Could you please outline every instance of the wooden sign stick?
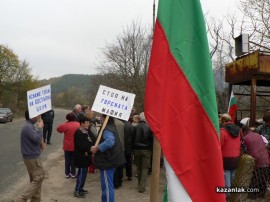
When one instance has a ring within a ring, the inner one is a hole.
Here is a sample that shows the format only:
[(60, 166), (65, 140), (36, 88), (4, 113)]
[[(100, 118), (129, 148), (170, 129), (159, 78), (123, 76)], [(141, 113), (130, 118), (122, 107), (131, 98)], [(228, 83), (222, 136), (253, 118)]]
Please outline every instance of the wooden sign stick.
[(103, 131), (105, 128), (107, 124), (109, 118), (108, 114), (105, 119), (103, 125), (102, 123), (102, 128), (100, 129), (98, 137), (96, 142), (95, 145), (96, 147), (98, 145), (101, 139)]

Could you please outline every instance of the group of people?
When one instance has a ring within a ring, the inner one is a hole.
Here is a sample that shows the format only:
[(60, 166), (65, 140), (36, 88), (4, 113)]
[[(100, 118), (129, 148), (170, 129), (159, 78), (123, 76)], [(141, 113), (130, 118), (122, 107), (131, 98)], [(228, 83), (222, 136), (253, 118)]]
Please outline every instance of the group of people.
[[(100, 120), (95, 119), (93, 110), (92, 112), (88, 105), (84, 105), (76, 104), (71, 112), (66, 115), (66, 122), (62, 123), (57, 126), (57, 130), (60, 134), (64, 133), (63, 146), (65, 162), (65, 178), (76, 178), (76, 184), (74, 190), (74, 196), (80, 198), (85, 198), (88, 191), (84, 189), (86, 179), (91, 167), (100, 170), (101, 191), (102, 189), (101, 202), (106, 201), (114, 202), (114, 189), (122, 186), (124, 169), (125, 167), (127, 179), (132, 181), (132, 168), (133, 160), (137, 168), (138, 186), (138, 191), (142, 194), (145, 190), (147, 177), (150, 165), (153, 141), (153, 135), (145, 119), (143, 111), (139, 116), (134, 108), (131, 113), (129, 121), (120, 120), (103, 114), (100, 115)], [(46, 144), (51, 144), (50, 140), (53, 122), (50, 120), (50, 125), (46, 127), (47, 135), (45, 136), (45, 121), (49, 116), (54, 117), (54, 111), (52, 110), (42, 115), (42, 120), (39, 117), (29, 118), (29, 111), (25, 112), (26, 122), (21, 132), (21, 152), (30, 177), (30, 182), (25, 191), (12, 201), (19, 202), (30, 200), (33, 201), (41, 201), (41, 187), (45, 174), (40, 158), (41, 151), (45, 148)], [(103, 124), (107, 118), (107, 123), (103, 131), (96, 129), (96, 122)]]
[[(229, 114), (222, 114), (220, 117), (220, 138), (223, 161), (225, 184), (226, 187), (231, 187), (235, 174), (237, 168), (239, 164), (240, 158), (242, 153), (245, 153), (253, 157), (255, 161), (255, 165), (251, 180), (249, 187), (252, 188), (258, 188), (259, 192), (248, 193), (248, 197), (253, 199), (258, 198), (264, 198), (267, 190), (267, 183), (270, 183), (270, 160), (269, 156), (270, 136), (270, 111), (266, 111), (263, 116), (264, 123), (256, 128), (253, 127), (249, 128), (249, 118), (242, 119), (239, 125), (233, 122)], [(226, 192), (226, 198), (229, 199), (230, 194)]]

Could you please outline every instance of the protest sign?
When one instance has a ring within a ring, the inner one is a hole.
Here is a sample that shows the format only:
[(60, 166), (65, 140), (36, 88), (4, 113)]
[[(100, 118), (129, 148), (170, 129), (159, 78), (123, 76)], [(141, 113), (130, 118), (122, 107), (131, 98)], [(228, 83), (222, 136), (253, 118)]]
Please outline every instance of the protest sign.
[(41, 114), (50, 110), (51, 110), (51, 86), (49, 85), (28, 91), (27, 92), (27, 100), (28, 104), (29, 116), (31, 118), (35, 117)]
[(129, 119), (132, 108), (134, 103), (135, 95), (136, 94), (129, 93), (115, 89), (101, 85), (100, 85), (99, 89), (92, 107), (92, 110), (110, 116), (127, 121)]

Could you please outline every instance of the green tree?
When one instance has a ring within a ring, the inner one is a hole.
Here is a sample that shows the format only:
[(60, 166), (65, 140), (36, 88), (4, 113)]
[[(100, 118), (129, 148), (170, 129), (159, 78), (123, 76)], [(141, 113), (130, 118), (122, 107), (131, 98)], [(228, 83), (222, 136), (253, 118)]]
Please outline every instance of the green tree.
[(10, 49), (5, 46), (0, 45), (0, 104), (4, 106), (8, 106), (14, 109), (17, 109), (21, 107), (25, 108), (27, 103), (27, 91), (38, 87), (38, 83), (37, 79), (34, 79), (31, 73), (31, 68), (30, 70), (29, 65), (26, 61), (20, 62), (17, 55)]
[(9, 90), (12, 86), (12, 82), (13, 74), (19, 66), (19, 61), (18, 57), (12, 50), (5, 46), (1, 45), (0, 46), (0, 104), (3, 97), (4, 91)]
[(29, 67), (29, 64), (24, 60), (25, 61), (21, 62), (19, 66), (14, 73), (13, 78), (14, 88), (14, 92), (16, 92), (17, 97), (17, 101), (16, 106), (18, 107), (22, 104), (20, 103), (25, 103), (27, 100), (26, 95), (28, 90), (34, 89), (38, 87), (38, 81), (32, 77), (31, 70)]

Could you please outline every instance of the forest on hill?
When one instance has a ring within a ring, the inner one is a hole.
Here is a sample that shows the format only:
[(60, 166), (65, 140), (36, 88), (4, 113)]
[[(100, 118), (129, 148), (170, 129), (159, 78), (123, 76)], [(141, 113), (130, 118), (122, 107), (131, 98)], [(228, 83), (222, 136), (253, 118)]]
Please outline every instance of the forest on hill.
[[(56, 77), (48, 79), (41, 80), (40, 82), (40, 86), (51, 85), (52, 95), (52, 105), (56, 107), (71, 108), (77, 103), (84, 104), (92, 105), (93, 99), (94, 94), (92, 94), (93, 85), (91, 81), (93, 81), (95, 76), (95, 75), (72, 74), (68, 74), (60, 77)], [(96, 86), (95, 89), (97, 89)]]
[(132, 93), (136, 95), (134, 107), (139, 110), (143, 110), (143, 102), (137, 101), (136, 103), (136, 99), (142, 99), (132, 88), (127, 85), (121, 85), (121, 78), (114, 74), (98, 74), (94, 75), (74, 74), (67, 74), (62, 76), (48, 79), (40, 80), (39, 83), (39, 87), (51, 84), (52, 94), (52, 105), (55, 107), (59, 107), (63, 108), (70, 109), (76, 104), (78, 103), (82, 105), (88, 105), (91, 107), (93, 103), (99, 87), (100, 85), (104, 85), (113, 88), (127, 92)]

